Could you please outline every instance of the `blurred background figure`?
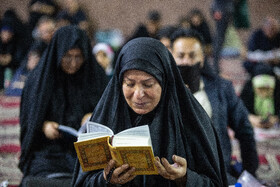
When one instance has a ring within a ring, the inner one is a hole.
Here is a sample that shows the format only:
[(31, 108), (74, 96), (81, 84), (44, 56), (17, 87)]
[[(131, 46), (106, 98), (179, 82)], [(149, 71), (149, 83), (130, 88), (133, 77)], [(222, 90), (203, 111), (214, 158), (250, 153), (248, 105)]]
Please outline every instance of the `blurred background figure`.
[(49, 17), (45, 17), (45, 16), (40, 18), (34, 31), (33, 32), (33, 37), (35, 41), (33, 42), (41, 42), (44, 44), (41, 44), (47, 46), (50, 42), (53, 36), (55, 31), (56, 31), (56, 24), (55, 20)]
[(219, 66), (220, 56), (221, 50), (222, 50), (226, 32), (227, 28), (229, 24), (232, 19), (232, 17), (234, 10), (234, 0), (213, 0), (213, 2), (211, 8), (211, 12), (216, 25), (215, 26), (215, 33), (213, 47), (213, 51), (214, 71), (217, 73), (221, 72), (220, 71)]
[(251, 123), (254, 127), (263, 128), (271, 128), (279, 123), (280, 115), (280, 81), (270, 68), (266, 66), (260, 64), (255, 67), (254, 75), (252, 79), (248, 80), (243, 89), (240, 96), (250, 113), (249, 118)]
[(46, 16), (50, 17), (55, 18), (56, 14), (57, 13), (59, 8), (55, 1), (53, 0), (31, 0), (29, 4), (29, 22), (30, 30), (33, 30), (39, 20), (42, 16)]
[(103, 43), (97, 43), (93, 48), (93, 54), (94, 54), (97, 61), (105, 71), (106, 75), (110, 77), (112, 76), (114, 71), (113, 70), (114, 51), (112, 49), (109, 44)]
[(158, 31), (157, 36), (157, 37), (165, 46), (165, 48), (166, 46), (171, 53), (171, 40), (170, 38), (173, 32), (177, 29), (176, 27), (171, 25), (168, 25), (163, 27)]
[(139, 25), (138, 26), (132, 35), (129, 40), (134, 39), (132, 38), (143, 37), (149, 37), (156, 38), (158, 30), (161, 28), (161, 13), (157, 10), (153, 10), (149, 11), (147, 16), (147, 20), (146, 22)]
[(28, 50), (28, 45), (26, 44), (24, 36), (25, 32), (25, 28), (21, 21), (19, 20), (17, 16), (13, 10), (7, 10), (4, 15), (1, 23), (0, 30), (0, 89), (1, 91), (4, 87), (4, 81), (6, 85), (7, 88), (15, 70), (20, 66), (20, 63), (26, 53), (27, 48)]
[(16, 71), (9, 85), (5, 90), (4, 94), (8, 96), (21, 96), (22, 90), (24, 86), (26, 80), (31, 71), (37, 66), (44, 50), (45, 50), (45, 46), (44, 46), (39, 43), (37, 43), (31, 47), (27, 55), (21, 63), (21, 65)]
[(207, 56), (210, 56), (212, 53), (212, 38), (210, 29), (206, 19), (201, 10), (197, 8), (195, 8), (191, 10), (187, 15), (188, 22), (190, 23), (190, 28), (197, 31), (198, 32), (202, 35), (205, 45), (205, 51)]
[(186, 17), (188, 16), (180, 16), (178, 20), (178, 27), (180, 28), (189, 29), (191, 26), (188, 18)]
[(86, 31), (89, 35), (89, 24), (87, 16), (85, 12), (86, 11), (83, 11), (79, 4), (80, 3), (76, 0), (62, 0), (64, 1), (60, 1), (62, 8), (62, 9), (58, 14), (57, 16), (67, 18), (66, 20), (69, 21), (72, 25), (76, 25), (80, 27), (81, 29)]
[(261, 28), (257, 29), (254, 31), (249, 39), (248, 44), (248, 52), (247, 61), (243, 63), (245, 68), (248, 72), (248, 73), (254, 76), (253, 74), (255, 71), (256, 66), (260, 63), (273, 69), (278, 67), (279, 69), (280, 65), (280, 26), (279, 22), (276, 18), (269, 16), (267, 16), (264, 20), (262, 24)]
[(56, 29), (58, 29), (64, 26), (70, 25), (71, 23), (71, 18), (66, 14), (60, 14), (56, 17), (55, 22), (56, 20)]

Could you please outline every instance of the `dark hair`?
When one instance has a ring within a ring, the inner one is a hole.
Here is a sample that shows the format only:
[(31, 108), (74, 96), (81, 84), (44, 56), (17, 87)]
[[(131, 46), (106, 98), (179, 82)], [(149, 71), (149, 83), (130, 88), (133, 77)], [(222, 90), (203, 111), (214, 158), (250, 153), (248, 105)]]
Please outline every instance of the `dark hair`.
[(151, 10), (151, 12), (150, 10), (148, 14), (148, 18), (151, 22), (152, 21), (156, 22), (161, 20), (161, 16), (159, 11), (155, 10)]
[(157, 38), (160, 39), (161, 39), (165, 37), (170, 39), (170, 38), (174, 31), (176, 31), (177, 27), (171, 25), (167, 25), (169, 26), (166, 26), (160, 29), (157, 34)]
[(170, 38), (171, 40), (171, 44), (172, 46), (174, 42), (179, 38), (194, 38), (198, 40), (201, 44), (202, 46), (204, 45), (204, 41), (203, 38), (200, 33), (192, 29), (188, 29), (180, 28), (178, 29), (174, 32), (173, 33)]

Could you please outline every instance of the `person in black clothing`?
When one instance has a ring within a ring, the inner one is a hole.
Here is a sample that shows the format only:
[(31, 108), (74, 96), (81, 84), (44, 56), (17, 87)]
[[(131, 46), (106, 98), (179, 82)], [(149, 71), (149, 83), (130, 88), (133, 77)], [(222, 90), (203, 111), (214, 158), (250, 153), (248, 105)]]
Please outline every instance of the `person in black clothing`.
[(190, 27), (191, 29), (195, 30), (201, 34), (204, 40), (205, 50), (205, 52), (207, 56), (211, 55), (212, 51), (212, 38), (209, 26), (208, 27), (207, 21), (204, 16), (201, 10), (197, 8), (193, 9), (187, 14), (188, 21), (189, 19)]
[(85, 32), (74, 26), (66, 26), (58, 30), (40, 60), (39, 64), (29, 75), (23, 90), (20, 109), (20, 125), (21, 129), (20, 133), (21, 153), (19, 167), (23, 174), (22, 184), (27, 186), (33, 184), (39, 186), (51, 186), (57, 183), (57, 177), (69, 177), (67, 182), (65, 182), (65, 186), (69, 186), (73, 172), (76, 156), (73, 143), (62, 137), (58, 130), (59, 124), (71, 127), (78, 130), (94, 109), (108, 81), (104, 71), (98, 64), (92, 55), (90, 41)]
[(150, 12), (149, 10), (147, 22), (144, 24), (142, 24), (138, 25), (138, 26), (132, 35), (129, 39), (129, 40), (140, 37), (148, 37), (157, 38), (157, 33), (161, 26), (161, 15), (159, 11), (155, 10), (151, 10)]
[(25, 28), (13, 10), (7, 10), (5, 13), (1, 23), (0, 30), (0, 90), (4, 88), (4, 79), (5, 79), (4, 75), (6, 70), (10, 71), (11, 77), (15, 71), (20, 65), (20, 63), (23, 59), (26, 54), (26, 49), (27, 51), (28, 47), (24, 41), (24, 38)]
[(280, 80), (274, 73), (271, 68), (267, 66), (262, 64), (255, 65), (252, 79), (248, 80), (244, 86), (240, 96), (244, 103), (250, 113), (249, 118), (251, 123), (253, 127), (264, 128), (271, 128), (276, 124), (280, 122)]
[(89, 22), (87, 17), (85, 13), (80, 6), (78, 1), (76, 0), (66, 0), (62, 2), (63, 9), (57, 14), (57, 18), (59, 18), (63, 17), (65, 20), (70, 22), (70, 24), (79, 26), (79, 27), (87, 32), (89, 32)]
[(224, 42), (225, 38), (226, 31), (229, 25), (229, 24), (232, 20), (233, 15), (234, 11), (234, 0), (213, 0), (213, 2), (211, 6), (211, 13), (215, 22), (215, 33), (213, 45), (213, 53), (214, 67), (215, 73), (219, 74), (220, 70), (219, 63)]
[[(275, 66), (276, 67), (280, 68), (280, 59), (279, 55), (277, 56), (272, 56), (275, 54), (279, 54), (280, 50), (280, 25), (278, 20), (272, 17), (267, 17), (265, 18), (261, 28), (255, 30), (250, 37), (248, 43), (248, 60), (243, 63), (245, 64), (243, 64), (245, 68), (251, 76), (254, 76), (255, 68), (259, 69), (257, 68), (258, 64), (262, 64), (262, 66), (266, 66), (271, 68), (272, 70)], [(256, 58), (250, 59), (250, 55), (251, 57), (253, 53), (254, 54), (260, 58)], [(269, 54), (267, 53), (272, 52), (268, 55), (272, 57), (267, 58), (261, 54)]]
[[(115, 168), (115, 161), (112, 159), (104, 169), (87, 172), (83, 172), (80, 167), (76, 167), (73, 182), (73, 186), (106, 186), (106, 182), (112, 185), (141, 186), (227, 186), (227, 181), (224, 168), (222, 154), (216, 133), (209, 118), (200, 105), (185, 86), (171, 54), (165, 46), (158, 40), (151, 38), (138, 38), (132, 40), (125, 45), (119, 55), (115, 69), (115, 73), (103, 94), (90, 120), (91, 121), (106, 125), (116, 133), (129, 128), (142, 125), (148, 125), (150, 130), (153, 152), (156, 157), (155, 162), (160, 175), (148, 175), (136, 176), (133, 174), (134, 168), (126, 164)], [(111, 179), (106, 178), (110, 170), (113, 171)]]
[(37, 24), (37, 23), (42, 16), (46, 16), (50, 17), (55, 18), (59, 8), (57, 4), (56, 4), (54, 0), (31, 0), (29, 4), (29, 24), (30, 28), (28, 28), (32, 31)]
[(159, 39), (165, 46), (166, 47), (170, 50), (168, 51), (171, 51), (171, 42), (170, 38), (172, 34), (177, 28), (177, 27), (170, 25), (168, 25), (163, 27), (158, 31), (157, 35), (157, 39)]

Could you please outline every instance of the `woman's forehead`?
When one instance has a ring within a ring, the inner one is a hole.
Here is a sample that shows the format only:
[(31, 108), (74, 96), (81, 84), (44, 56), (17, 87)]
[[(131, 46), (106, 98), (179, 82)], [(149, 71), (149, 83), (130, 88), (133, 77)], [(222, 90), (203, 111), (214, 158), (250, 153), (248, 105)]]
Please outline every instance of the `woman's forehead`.
[(140, 77), (143, 77), (148, 79), (153, 78), (154, 78), (153, 76), (143, 71), (139, 70), (131, 69), (133, 70), (127, 70), (124, 74), (124, 78)]

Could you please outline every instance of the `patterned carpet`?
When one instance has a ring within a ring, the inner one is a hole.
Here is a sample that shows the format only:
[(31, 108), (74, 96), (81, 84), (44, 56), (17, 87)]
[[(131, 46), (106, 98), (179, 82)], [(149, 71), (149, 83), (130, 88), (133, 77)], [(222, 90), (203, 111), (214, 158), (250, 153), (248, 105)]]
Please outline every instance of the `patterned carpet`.
[[(9, 181), (9, 187), (16, 186), (20, 183), (22, 175), (17, 167), (18, 161), (20, 155), (19, 136), (19, 110), (20, 98), (16, 97), (6, 97), (0, 94), (0, 186), (3, 181)], [(280, 182), (280, 140), (274, 140), (272, 141), (258, 142), (258, 150), (260, 162), (260, 166), (257, 172), (259, 178), (267, 181), (271, 181)], [(239, 94), (245, 82), (248, 78), (248, 76), (241, 66), (241, 61), (238, 59), (222, 59), (221, 64), (221, 72), (222, 76), (232, 81), (235, 89), (236, 93)], [(240, 161), (240, 158), (238, 146), (238, 142), (233, 140), (233, 157)]]
[(20, 154), (19, 133), (20, 129), (19, 128), (19, 113), (20, 97), (6, 97), (1, 94), (0, 97), (0, 182), (8, 181), (9, 186), (16, 186), (20, 183), (22, 175), (20, 171), (17, 167), (18, 162)]

